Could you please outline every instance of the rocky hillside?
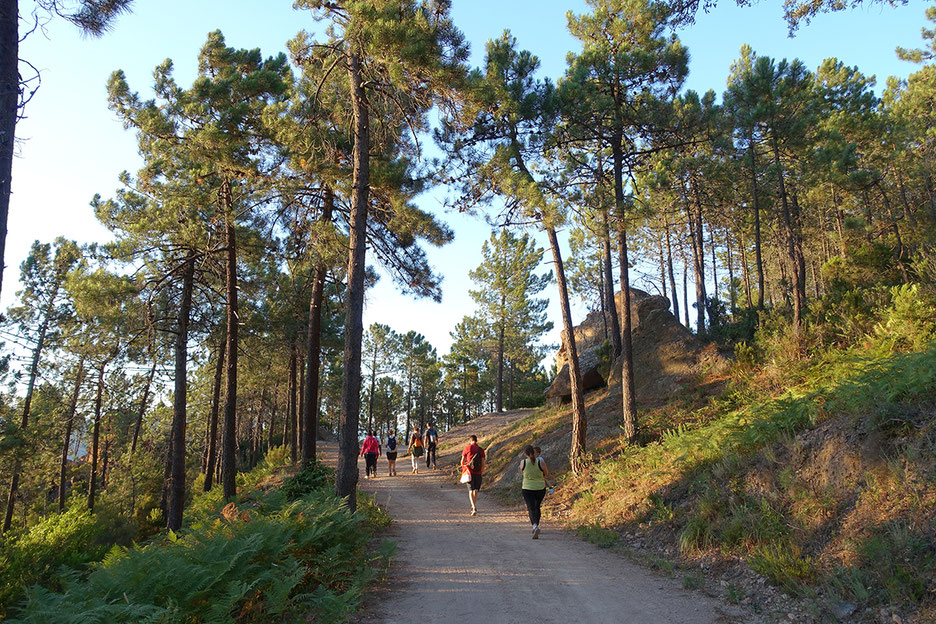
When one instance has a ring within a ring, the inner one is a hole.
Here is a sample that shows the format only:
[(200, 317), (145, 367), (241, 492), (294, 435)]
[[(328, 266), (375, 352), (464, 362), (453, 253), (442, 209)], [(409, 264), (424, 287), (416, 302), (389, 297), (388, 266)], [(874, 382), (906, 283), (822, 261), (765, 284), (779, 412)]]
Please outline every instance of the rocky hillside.
[[(631, 289), (631, 307), (635, 378), (638, 402), (645, 406), (658, 404), (691, 387), (705, 374), (722, 372), (727, 366), (728, 360), (712, 345), (702, 342), (675, 318), (670, 311), (670, 302), (666, 297), (651, 295), (641, 290)], [(585, 391), (620, 384), (621, 359), (612, 360), (602, 311), (592, 311), (574, 331)], [(559, 372), (545, 393), (551, 403), (570, 402), (571, 396), (566, 349), (566, 335), (563, 333), (562, 345), (556, 359)], [(623, 293), (618, 292), (615, 299), (619, 317), (623, 318)]]

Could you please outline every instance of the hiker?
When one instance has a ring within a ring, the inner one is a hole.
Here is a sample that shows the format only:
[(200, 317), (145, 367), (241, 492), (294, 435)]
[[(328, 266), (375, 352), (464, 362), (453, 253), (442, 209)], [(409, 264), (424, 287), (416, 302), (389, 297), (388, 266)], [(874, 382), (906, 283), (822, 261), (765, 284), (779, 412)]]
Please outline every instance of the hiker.
[(371, 472), (375, 478), (377, 475), (377, 460), (381, 451), (380, 442), (373, 435), (372, 430), (367, 430), (367, 436), (363, 442), (360, 454), (364, 456), (366, 469), (365, 478), (370, 478)]
[(388, 431), (386, 456), (388, 463), (388, 476), (396, 476), (397, 442), (393, 429)]
[(469, 444), (463, 449), (460, 465), (463, 468), (467, 467), (471, 477), (468, 483), (469, 499), (471, 506), (470, 516), (477, 516), (477, 498), (481, 487), (482, 477), (485, 459), (485, 452), (477, 443), (477, 435), (471, 435)]
[(541, 505), (549, 486), (551, 492), (553, 487), (548, 483), (549, 472), (545, 463), (535, 447), (528, 445), (524, 450), (525, 457), (521, 462), (520, 468), (522, 479), (521, 492), (527, 507), (529, 517), (532, 527), (532, 539), (538, 539), (540, 531)]
[(412, 469), (412, 474), (418, 474), (418, 458), (422, 456), (424, 450), (422, 437), (418, 427), (415, 427), (411, 437), (408, 449), (411, 457)]
[(425, 432), (426, 467), (428, 468), (437, 469), (436, 460), (436, 451), (438, 439), (438, 434), (434, 426), (433, 422), (430, 421)]

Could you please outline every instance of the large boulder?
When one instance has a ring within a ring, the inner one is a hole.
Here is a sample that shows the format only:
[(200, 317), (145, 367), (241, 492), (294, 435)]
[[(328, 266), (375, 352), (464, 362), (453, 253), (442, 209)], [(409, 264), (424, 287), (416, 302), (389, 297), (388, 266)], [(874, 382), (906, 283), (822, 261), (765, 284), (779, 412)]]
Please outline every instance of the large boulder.
[[(599, 388), (606, 385), (605, 377), (599, 372), (603, 364), (606, 370), (608, 363), (603, 363), (599, 356), (597, 348), (591, 348), (582, 353), (579, 358), (579, 366), (584, 392)], [(549, 404), (571, 402), (571, 390), (568, 364), (564, 364), (562, 368), (545, 392)]]
[[(718, 372), (726, 367), (728, 360), (712, 345), (706, 345), (676, 319), (669, 310), (670, 302), (666, 297), (652, 295), (637, 289), (631, 289), (631, 305), (633, 358), (637, 401), (646, 404), (664, 401), (706, 372)], [(611, 386), (621, 384), (621, 358), (610, 363), (602, 362), (601, 355), (607, 351), (603, 317), (601, 310), (588, 313), (585, 320), (574, 330), (585, 392), (607, 384)], [(563, 333), (561, 347), (556, 359), (559, 372), (545, 393), (551, 402), (572, 400), (566, 358), (566, 334)], [(619, 292), (615, 297), (619, 317), (623, 318), (623, 295)], [(604, 371), (600, 383), (594, 377)]]

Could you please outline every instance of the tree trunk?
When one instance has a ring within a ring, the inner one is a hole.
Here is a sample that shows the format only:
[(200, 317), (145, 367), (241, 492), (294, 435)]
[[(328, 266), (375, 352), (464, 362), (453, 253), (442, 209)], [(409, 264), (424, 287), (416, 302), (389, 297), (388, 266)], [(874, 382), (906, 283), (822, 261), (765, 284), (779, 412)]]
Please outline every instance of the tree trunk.
[(680, 310), (674, 273), (672, 249), (670, 235), (670, 230), (667, 216), (664, 212), (664, 223), (666, 250), (666, 259), (672, 302), (673, 314), (677, 321), (679, 320)]
[(206, 493), (213, 487), (213, 481), (217, 459), (217, 436), (220, 395), (226, 355), (227, 338), (225, 335), (218, 346), (216, 367), (213, 388), (211, 410), (209, 421), (207, 448), (207, 460), (205, 472), (205, 479), (203, 488)]
[(704, 332), (705, 326), (705, 301), (706, 297), (704, 279), (704, 252), (702, 244), (701, 204), (696, 191), (694, 199), (699, 218), (698, 223), (687, 193), (683, 194), (692, 252), (693, 267), (696, 296), (697, 317), (696, 321), (697, 325), (696, 330), (698, 334)]
[(172, 455), (171, 483), (167, 514), (167, 528), (172, 531), (179, 531), (182, 525), (182, 521), (185, 495), (185, 435), (187, 415), (187, 387), (188, 333), (194, 281), (194, 258), (190, 256), (183, 267), (181, 300), (180, 299), (174, 350), (175, 360), (175, 372), (173, 406), (173, 416), (171, 432), (172, 440)]
[(495, 392), (495, 411), (499, 413), (503, 411), (503, 382), (504, 360), (505, 322), (503, 310), (504, 304), (504, 297), (502, 294), (501, 309), (501, 318), (498, 324), (497, 365)]
[(148, 402), (151, 387), (157, 366), (157, 362), (154, 357), (154, 361), (144, 389), (139, 408), (133, 434), (131, 449), (131, 455), (135, 454), (142, 422)]
[(106, 361), (100, 364), (99, 368), (95, 403), (94, 420), (92, 436), (91, 463), (88, 493), (88, 509), (93, 513), (97, 486), (97, 462), (99, 447), (100, 425), (102, 410), (104, 383), (104, 376), (107, 363)]
[(793, 285), (793, 323), (794, 331), (798, 333), (801, 327), (804, 300), (803, 301), (796, 249), (795, 232), (795, 225), (789, 198), (786, 187), (784, 171), (780, 157), (779, 146), (775, 136), (773, 140), (774, 162), (777, 170), (778, 188), (781, 201), (782, 215), (782, 221), (786, 236), (786, 252)]
[(287, 436), (289, 441), (290, 455), (291, 461), (295, 464), (298, 460), (297, 435), (297, 387), (297, 352), (294, 342), (290, 349), (289, 368), (287, 390), (288, 395), (287, 412), (288, 423)]
[(621, 289), (623, 293), (622, 338), (622, 421), (624, 437), (629, 442), (633, 442), (637, 435), (637, 414), (633, 362), (631, 301), (629, 283), (629, 270), (628, 253), (625, 222), (622, 215), (618, 228), (618, 239), (620, 262), (620, 275)]
[(751, 286), (748, 263), (747, 257), (746, 242), (743, 231), (741, 231), (739, 244), (740, 256), (740, 262), (742, 270), (742, 276), (744, 287), (746, 307), (750, 309), (753, 305)]
[(550, 227), (547, 232), (554, 260), (561, 307), (563, 319), (563, 332), (566, 338), (566, 354), (569, 368), (570, 386), (572, 397), (572, 440), (570, 454), (570, 463), (574, 474), (582, 469), (586, 445), (587, 420), (585, 410), (585, 404), (578, 359), (566, 281), (561, 256), (561, 252), (555, 230)]
[[(321, 339), (321, 315), (324, 296), (324, 287), (327, 271), (325, 264), (321, 261), (316, 267), (313, 278), (312, 296), (310, 301), (307, 338), (307, 372), (304, 390), (305, 395), (303, 415), (305, 440), (303, 446), (303, 463), (307, 464), (316, 460), (316, 446), (318, 431)], [(323, 222), (330, 222), (334, 206), (334, 195), (330, 187), (326, 187), (324, 194), (323, 213), (322, 218)]]
[(0, 0), (0, 289), (1, 291), (5, 256), (5, 246), (11, 189), (12, 170), (15, 142), (15, 131), (19, 109), (20, 80), (19, 73), (19, 38), (18, 25), (19, 21), (18, 0)]
[(226, 396), (224, 414), (224, 425), (222, 445), (222, 466), (223, 496), (228, 499), (236, 495), (236, 490), (237, 428), (236, 430), (237, 392), (238, 332), (237, 265), (236, 239), (230, 181), (225, 178), (218, 194), (218, 199), (222, 213), (225, 217), (225, 224), (227, 251), (225, 276), (227, 307), (226, 313), (227, 327), (226, 368)]
[(607, 212), (604, 215), (602, 245), (603, 274), (605, 307), (609, 315), (613, 352), (613, 359), (619, 357), (622, 351), (621, 332), (621, 327), (614, 297), (614, 286), (610, 234), (610, 229)]
[(75, 416), (82, 382), (84, 377), (84, 367), (85, 357), (83, 354), (79, 362), (75, 380), (75, 384), (69, 404), (66, 420), (66, 427), (64, 436), (62, 457), (60, 465), (60, 473), (58, 499), (59, 507), (59, 512), (64, 511), (65, 505), (66, 473), (71, 433), (73, 429)]
[[(55, 294), (52, 294), (40, 325), (37, 342), (33, 355), (30, 367), (29, 379), (21, 417), (20, 430), (24, 433), (28, 427), (35, 384), (38, 374), (38, 369), (55, 299)], [(5, 533), (11, 527), (20, 474), (22, 467), (18, 457), (14, 461), (13, 472), (10, 484), (5, 516), (1, 533)], [(57, 293), (58, 287), (54, 289)]]
[(757, 182), (756, 157), (756, 151), (753, 139), (751, 139), (749, 149), (751, 157), (751, 173), (752, 193), (754, 217), (754, 239), (755, 265), (757, 276), (757, 282), (758, 294), (757, 307), (758, 311), (764, 311), (765, 282), (763, 258), (762, 257), (762, 242), (760, 218), (760, 213), (759, 194)]
[(344, 370), (339, 421), (339, 454), (336, 478), (336, 492), (339, 497), (347, 497), (349, 510), (356, 511), (356, 487), (358, 479), (357, 460), (357, 443), (360, 408), (361, 362), (361, 344), (363, 333), (363, 316), (366, 239), (369, 197), (369, 115), (361, 74), (360, 59), (354, 51), (348, 51), (348, 67), (354, 123), (354, 132), (351, 213), (349, 219), (349, 254), (347, 281), (344, 351)]
[(297, 400), (297, 447), (299, 450), (300, 459), (302, 455), (302, 448), (304, 440), (304, 422), (301, 416), (304, 410), (304, 394), (303, 389), (305, 385), (305, 378), (306, 372), (305, 359), (302, 355), (298, 342), (296, 347), (298, 355), (297, 358), (297, 363), (299, 371), (299, 384), (297, 388), (298, 397)]

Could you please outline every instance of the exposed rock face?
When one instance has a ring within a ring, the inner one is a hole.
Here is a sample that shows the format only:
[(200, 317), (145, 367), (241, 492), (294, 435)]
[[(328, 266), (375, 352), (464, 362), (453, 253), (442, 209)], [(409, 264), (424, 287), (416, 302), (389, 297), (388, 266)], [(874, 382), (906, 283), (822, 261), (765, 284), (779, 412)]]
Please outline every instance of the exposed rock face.
[[(683, 388), (702, 372), (724, 369), (728, 362), (714, 347), (703, 343), (674, 317), (669, 310), (669, 299), (631, 288), (632, 341), (637, 401), (643, 403), (654, 403), (664, 400)], [(617, 359), (609, 365), (601, 360), (599, 353), (605, 340), (602, 313), (594, 310), (574, 331), (585, 392), (606, 385), (618, 385), (621, 380), (621, 360)], [(566, 359), (566, 337), (564, 333), (557, 360), (558, 374), (545, 393), (549, 401), (571, 401), (568, 366)], [(619, 317), (623, 319), (623, 295), (619, 292), (615, 297)]]

